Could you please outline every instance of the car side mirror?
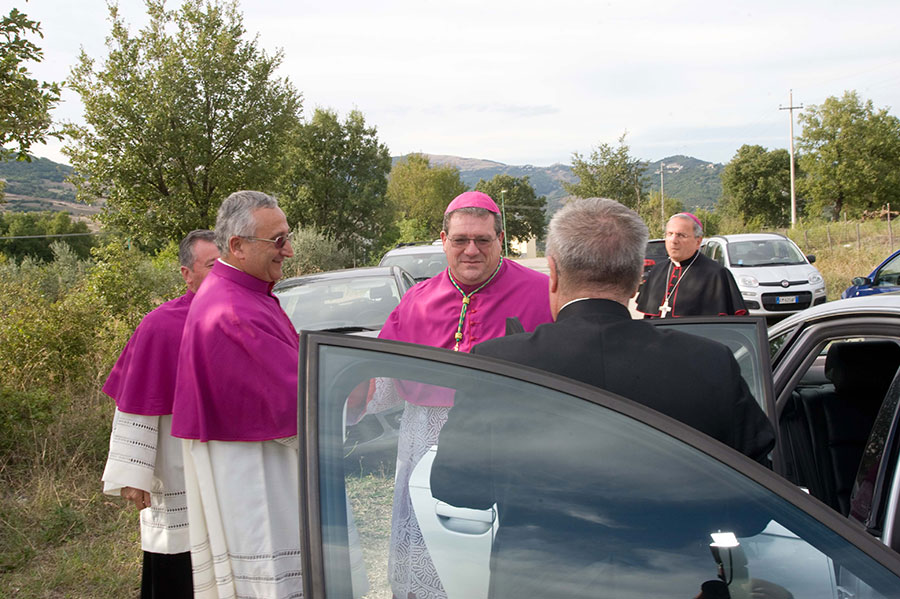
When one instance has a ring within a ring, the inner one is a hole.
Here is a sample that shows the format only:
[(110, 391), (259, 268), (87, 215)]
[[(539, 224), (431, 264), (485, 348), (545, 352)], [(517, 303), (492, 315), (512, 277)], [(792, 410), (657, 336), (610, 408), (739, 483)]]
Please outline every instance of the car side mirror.
[(816, 260), (816, 256), (811, 254), (812, 255), (807, 255), (806, 257), (810, 264), (815, 263)]
[(853, 286), (860, 286), (869, 285), (873, 282), (866, 277), (854, 277), (851, 282)]

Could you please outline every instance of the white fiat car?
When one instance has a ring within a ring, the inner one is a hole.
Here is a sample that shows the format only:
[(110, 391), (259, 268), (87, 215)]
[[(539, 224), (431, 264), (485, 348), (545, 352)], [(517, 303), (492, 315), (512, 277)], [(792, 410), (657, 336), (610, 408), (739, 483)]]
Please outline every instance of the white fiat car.
[(701, 250), (704, 254), (730, 270), (740, 291), (750, 314), (765, 316), (783, 316), (826, 302), (825, 280), (812, 264), (816, 260), (814, 255), (806, 256), (792, 240), (780, 234), (760, 233), (713, 236), (704, 240)]

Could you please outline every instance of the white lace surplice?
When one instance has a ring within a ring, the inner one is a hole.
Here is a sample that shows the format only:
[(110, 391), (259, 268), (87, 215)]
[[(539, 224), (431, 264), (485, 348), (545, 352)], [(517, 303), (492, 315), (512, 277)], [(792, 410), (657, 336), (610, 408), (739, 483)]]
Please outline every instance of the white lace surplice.
[(117, 409), (114, 416), (108, 458), (102, 478), (104, 493), (118, 496), (124, 486), (149, 491), (151, 496), (151, 506), (141, 510), (141, 546), (144, 551), (161, 554), (175, 554), (189, 551), (188, 519), (183, 470), (181, 440), (170, 436), (172, 415), (152, 416), (123, 413)]
[(450, 408), (422, 406), (402, 401), (392, 379), (377, 378), (375, 391), (366, 411), (370, 413), (378, 412), (403, 403), (404, 409), (400, 422), (396, 470), (392, 512), (389, 562), (388, 567), (393, 596), (398, 599), (445, 599), (446, 595), (423, 538), (412, 504), (409, 492), (409, 480), (413, 470), (427, 450), (437, 442), (440, 431), (447, 419)]

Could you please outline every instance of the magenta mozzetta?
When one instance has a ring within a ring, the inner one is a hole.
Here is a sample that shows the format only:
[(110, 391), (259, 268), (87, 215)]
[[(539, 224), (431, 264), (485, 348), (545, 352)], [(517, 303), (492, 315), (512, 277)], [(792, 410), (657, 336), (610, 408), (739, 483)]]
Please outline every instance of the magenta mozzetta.
[(297, 435), (297, 382), (298, 336), (275, 296), (271, 294), (272, 283), (258, 279), (220, 261), (216, 263), (191, 305), (184, 328), (173, 412), (172, 434), (177, 437), (207, 441), (264, 441)]

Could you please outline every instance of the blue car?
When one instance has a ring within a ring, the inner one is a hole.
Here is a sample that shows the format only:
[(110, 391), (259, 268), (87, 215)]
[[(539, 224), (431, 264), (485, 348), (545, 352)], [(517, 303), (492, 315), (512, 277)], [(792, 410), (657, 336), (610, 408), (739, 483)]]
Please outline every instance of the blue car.
[(855, 277), (852, 281), (852, 285), (842, 292), (841, 298), (850, 298), (888, 292), (900, 291), (900, 250), (897, 250), (866, 277)]

